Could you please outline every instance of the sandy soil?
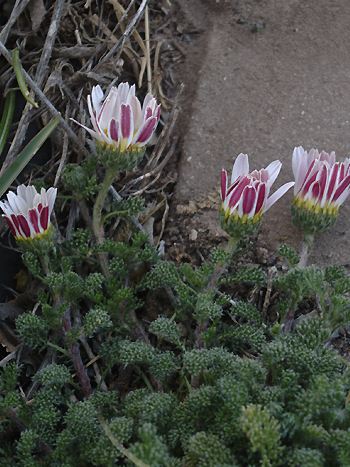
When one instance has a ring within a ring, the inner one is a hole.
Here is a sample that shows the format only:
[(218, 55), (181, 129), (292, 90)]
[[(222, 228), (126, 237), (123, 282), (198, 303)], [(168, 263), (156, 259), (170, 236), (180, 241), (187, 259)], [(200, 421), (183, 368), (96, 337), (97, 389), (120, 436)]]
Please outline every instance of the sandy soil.
[[(181, 130), (184, 136), (174, 208), (183, 218), (182, 234), (184, 238), (201, 239), (211, 237), (223, 237), (218, 227), (215, 200), (221, 167), (231, 168), (232, 158), (240, 152), (250, 153), (252, 167), (260, 168), (272, 160), (279, 159), (285, 163), (276, 186), (292, 179), (291, 158), (293, 147), (298, 145), (336, 151), (339, 158), (350, 154), (350, 2), (346, 0), (234, 0), (178, 0), (188, 20), (202, 32), (188, 49), (188, 55), (182, 73), (186, 88)], [(312, 261), (322, 264), (336, 263), (346, 265), (350, 264), (350, 199), (342, 209), (336, 226), (318, 238)], [(290, 208), (291, 193), (266, 215), (259, 242), (274, 250), (280, 242), (288, 242), (296, 246), (300, 239), (299, 232), (291, 225)], [(186, 212), (189, 200), (195, 201)]]

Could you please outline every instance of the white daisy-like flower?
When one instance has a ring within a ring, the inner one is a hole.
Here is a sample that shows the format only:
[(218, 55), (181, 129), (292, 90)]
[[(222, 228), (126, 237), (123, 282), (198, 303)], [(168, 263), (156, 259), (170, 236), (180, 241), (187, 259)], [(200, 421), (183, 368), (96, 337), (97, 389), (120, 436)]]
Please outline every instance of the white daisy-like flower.
[(54, 205), (57, 193), (57, 189), (52, 187), (47, 190), (43, 188), (38, 192), (34, 186), (19, 185), (17, 189), (17, 193), (10, 191), (7, 195), (7, 200), (0, 202), (0, 207), (11, 231), (17, 240), (33, 239), (41, 236), (48, 232), (50, 228), (50, 218)]

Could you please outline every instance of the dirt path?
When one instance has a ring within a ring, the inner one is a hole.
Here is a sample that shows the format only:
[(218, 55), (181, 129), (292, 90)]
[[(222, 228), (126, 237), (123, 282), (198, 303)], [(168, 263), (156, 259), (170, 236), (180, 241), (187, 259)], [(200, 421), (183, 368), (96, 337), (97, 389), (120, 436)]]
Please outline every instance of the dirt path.
[[(201, 200), (218, 188), (220, 167), (230, 168), (234, 156), (241, 152), (250, 153), (252, 166), (260, 167), (275, 159), (280, 159), (284, 164), (278, 185), (292, 179), (291, 154), (295, 145), (336, 151), (339, 158), (350, 153), (350, 0), (234, 0), (179, 0), (192, 23), (203, 31), (196, 43), (191, 47), (185, 68), (184, 80), (196, 91), (184, 112), (189, 114), (184, 129), (183, 152), (175, 198), (176, 204), (186, 204), (190, 200)], [(321, 264), (333, 263), (350, 264), (350, 201), (348, 199), (335, 228), (320, 237), (313, 260)], [(262, 242), (273, 248), (282, 241), (298, 244), (298, 233), (291, 224), (289, 208), (291, 193), (266, 216), (261, 235)], [(219, 235), (216, 220), (216, 211), (211, 209), (193, 216), (188, 228), (196, 228), (200, 235)]]

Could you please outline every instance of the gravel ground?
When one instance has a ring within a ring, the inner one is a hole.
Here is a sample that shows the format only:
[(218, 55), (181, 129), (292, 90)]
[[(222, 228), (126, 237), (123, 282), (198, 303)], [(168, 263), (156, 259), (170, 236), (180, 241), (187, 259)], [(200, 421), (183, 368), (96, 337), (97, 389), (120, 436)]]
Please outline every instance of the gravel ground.
[[(197, 39), (188, 47), (187, 60), (181, 71), (186, 87), (182, 122), (180, 128), (184, 134), (181, 160), (174, 204), (178, 208), (192, 200), (199, 203), (217, 191), (221, 166), (230, 167), (234, 156), (241, 152), (249, 153), (252, 166), (259, 168), (275, 158), (285, 162), (276, 186), (292, 179), (291, 158), (293, 147), (298, 145), (336, 151), (340, 159), (349, 154), (350, 103), (350, 2), (346, 0), (283, 0), (226, 1), (222, 0), (178, 0), (186, 17), (200, 32)], [(311, 261), (321, 265), (332, 263), (348, 265), (350, 256), (350, 237), (347, 233), (350, 225), (350, 199), (342, 209), (335, 227), (318, 238)], [(266, 215), (259, 241), (270, 249), (275, 249), (281, 241), (297, 246), (301, 236), (291, 223), (289, 206), (292, 196), (291, 192)], [(216, 207), (197, 211), (183, 222), (182, 232), (183, 238), (197, 238), (192, 229), (198, 231), (198, 240), (222, 236), (217, 226)]]

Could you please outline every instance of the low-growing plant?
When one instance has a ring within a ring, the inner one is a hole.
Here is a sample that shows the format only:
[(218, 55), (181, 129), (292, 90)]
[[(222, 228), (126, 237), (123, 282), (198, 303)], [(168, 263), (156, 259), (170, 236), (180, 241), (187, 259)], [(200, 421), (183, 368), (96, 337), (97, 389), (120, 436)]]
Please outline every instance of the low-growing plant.
[[(98, 152), (83, 164), (67, 166), (57, 201), (58, 209), (73, 198), (83, 213), (77, 228), (63, 238), (49, 221), (57, 193), (52, 188), (38, 193), (34, 187), (19, 187), (17, 194), (11, 193), (3, 207), (36, 289), (35, 306), (16, 318), (16, 331), (22, 342), (21, 351), (25, 358), (5, 362), (0, 371), (1, 465), (22, 466), (101, 466), (130, 465), (159, 467), (182, 466), (222, 467), (251, 465), (305, 467), (350, 465), (350, 375), (348, 363), (334, 347), (334, 337), (350, 320), (350, 279), (342, 268), (332, 266), (323, 269), (305, 264), (305, 250), (302, 258), (288, 246), (281, 247), (279, 253), (284, 263), (277, 262), (272, 282), (264, 266), (246, 263), (246, 255), (263, 213), (293, 185), (288, 183), (269, 198), (269, 191), (282, 165), (276, 161), (260, 171), (249, 172), (247, 156), (240, 155), (235, 163), (231, 185), (227, 183), (227, 174), (223, 171), (221, 220), (230, 237), (226, 245), (212, 250), (211, 255), (200, 265), (176, 264), (163, 258), (135, 218), (145, 205), (138, 199), (115, 200), (109, 193), (110, 184), (117, 181), (121, 171), (130, 170), (143, 158), (144, 143), (154, 131), (160, 115), (155, 100), (148, 96), (143, 111), (144, 122), (138, 121), (139, 135), (131, 131), (133, 112), (139, 111), (133, 89), (124, 84), (119, 89), (113, 88), (105, 106), (101, 89), (94, 88), (92, 118)], [(95, 119), (102, 107), (106, 113), (112, 101), (121, 106), (118, 120), (105, 120), (107, 134)], [(295, 207), (311, 211), (313, 226), (324, 225), (314, 217), (325, 214), (301, 202)]]

